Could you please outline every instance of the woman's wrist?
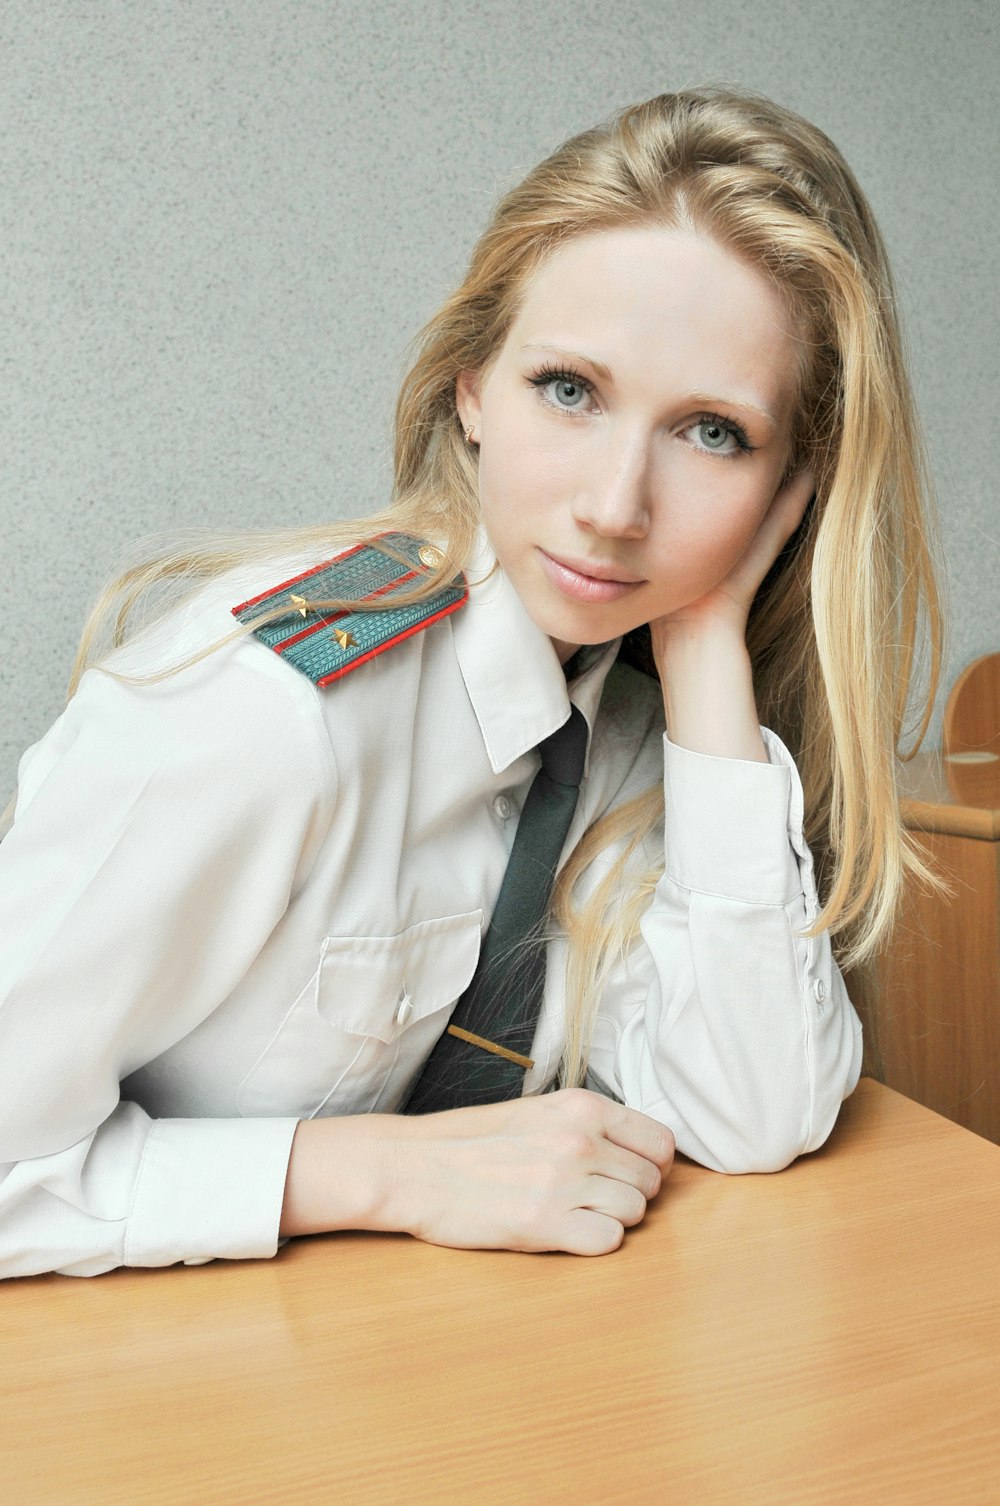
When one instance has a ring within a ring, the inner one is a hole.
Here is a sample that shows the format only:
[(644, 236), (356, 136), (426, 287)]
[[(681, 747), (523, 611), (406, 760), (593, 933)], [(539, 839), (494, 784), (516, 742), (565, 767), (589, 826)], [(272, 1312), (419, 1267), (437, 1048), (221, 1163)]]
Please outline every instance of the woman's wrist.
[(685, 622), (675, 623), (657, 623), (652, 632), (653, 652), (663, 690), (666, 724), (671, 741), (690, 750), (711, 755), (763, 762), (769, 761), (760, 734), (750, 660), (742, 633), (729, 624), (693, 625)]
[(299, 1123), (293, 1140), (285, 1186), (279, 1233), (284, 1237), (347, 1229), (360, 1230), (397, 1231), (406, 1228), (400, 1212), (400, 1195), (404, 1181), (402, 1149), (408, 1121), (395, 1115), (363, 1115), (306, 1120)]

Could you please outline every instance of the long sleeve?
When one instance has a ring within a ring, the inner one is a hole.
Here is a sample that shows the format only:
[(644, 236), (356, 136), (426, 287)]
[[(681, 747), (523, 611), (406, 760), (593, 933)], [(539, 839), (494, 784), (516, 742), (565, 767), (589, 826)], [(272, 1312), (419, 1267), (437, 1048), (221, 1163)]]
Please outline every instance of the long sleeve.
[(811, 857), (802, 834), (802, 792), (796, 769), (780, 740), (764, 729), (769, 764), (698, 755), (663, 740), (665, 795), (665, 868), (641, 925), (641, 940), (611, 978), (599, 1016), (591, 1058), (593, 1069), (629, 1103), (672, 1127), (680, 1150), (702, 1164), (728, 1172), (773, 1171), (824, 1143), (843, 1099), (857, 1085), (861, 1056), (860, 1024), (848, 998), (826, 934), (803, 937), (818, 912)]
[(88, 1276), (122, 1264), (151, 1265), (273, 1253), (294, 1119), (151, 1119), (136, 1103), (120, 1102), (120, 1082), (198, 1026), (226, 998), (276, 926), (327, 822), (334, 779), (319, 717), (303, 717), (303, 682), (258, 656), (249, 667), (239, 645), (169, 679), (136, 687), (91, 670), (62, 717), (22, 762), (17, 820), (0, 847), (0, 1188), (0, 1275), (53, 1270)]

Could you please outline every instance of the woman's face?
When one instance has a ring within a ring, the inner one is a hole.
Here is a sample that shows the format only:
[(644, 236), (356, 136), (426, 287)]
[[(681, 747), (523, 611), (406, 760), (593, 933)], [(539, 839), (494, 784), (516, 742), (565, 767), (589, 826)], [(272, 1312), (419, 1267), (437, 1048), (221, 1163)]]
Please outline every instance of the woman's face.
[(460, 416), (480, 445), (479, 480), (482, 517), (496, 555), (534, 621), (550, 636), (564, 659), (576, 645), (602, 642), (696, 602), (726, 577), (743, 554), (764, 517), (784, 474), (801, 350), (780, 295), (764, 277), (705, 236), (658, 226), (596, 232), (575, 238), (550, 256), (531, 279), (505, 342), (485, 374), (463, 373), (456, 384)]

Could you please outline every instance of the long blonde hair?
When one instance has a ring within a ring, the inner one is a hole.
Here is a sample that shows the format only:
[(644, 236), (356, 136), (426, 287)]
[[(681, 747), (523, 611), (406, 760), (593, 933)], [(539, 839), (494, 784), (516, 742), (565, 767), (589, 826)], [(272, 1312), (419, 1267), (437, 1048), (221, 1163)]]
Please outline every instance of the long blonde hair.
[[(810, 464), (817, 492), (805, 522), (764, 581), (751, 614), (748, 639), (761, 718), (790, 746), (803, 778), (807, 826), (821, 881), (822, 910), (811, 930), (829, 929), (841, 961), (852, 966), (871, 956), (892, 922), (906, 872), (924, 870), (900, 825), (894, 770), (923, 626), (927, 633), (929, 675), (916, 741), (930, 718), (940, 656), (939, 612), (925, 511), (926, 479), (901, 346), (893, 285), (882, 239), (861, 190), (833, 143), (817, 127), (761, 97), (713, 87), (656, 96), (567, 141), (500, 200), (471, 257), (467, 276), (418, 337), (396, 407), (394, 492), (390, 509), (368, 520), (182, 552), (144, 564), (112, 584), (87, 625), (72, 684), (92, 658), (102, 631), (122, 642), (137, 604), (165, 578), (201, 578), (276, 547), (325, 548), (387, 527), (433, 538), (446, 545), (446, 561), (413, 591), (430, 592), (469, 557), (478, 524), (477, 464), (456, 411), (455, 384), (459, 371), (485, 372), (504, 342), (527, 282), (554, 249), (583, 232), (648, 224), (699, 230), (773, 280), (804, 335), (801, 386), (788, 470)], [(602, 981), (631, 943), (656, 873), (631, 879), (639, 847), (661, 817), (662, 795), (656, 789), (592, 826), (561, 875), (553, 910), (570, 943), (567, 1037), (562, 1080), (580, 1081)], [(578, 880), (602, 851), (607, 870), (595, 892), (577, 904)], [(641, 629), (629, 651), (643, 653)]]

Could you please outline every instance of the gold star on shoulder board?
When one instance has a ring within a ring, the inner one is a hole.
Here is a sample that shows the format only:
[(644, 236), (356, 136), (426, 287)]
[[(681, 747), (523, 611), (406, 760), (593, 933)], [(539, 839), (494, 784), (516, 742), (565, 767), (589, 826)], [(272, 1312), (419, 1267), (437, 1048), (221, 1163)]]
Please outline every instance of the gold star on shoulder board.
[(290, 601), (303, 618), (306, 618), (309, 608), (307, 600), (303, 597), (290, 593)]
[(345, 651), (350, 648), (357, 647), (356, 641), (350, 631), (341, 629), (334, 627), (332, 630), (333, 635), (340, 648)]

